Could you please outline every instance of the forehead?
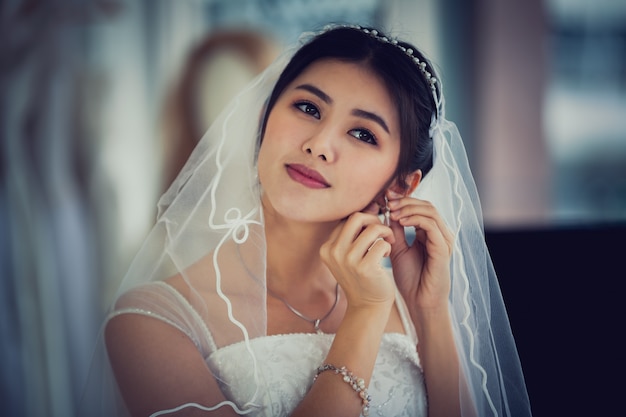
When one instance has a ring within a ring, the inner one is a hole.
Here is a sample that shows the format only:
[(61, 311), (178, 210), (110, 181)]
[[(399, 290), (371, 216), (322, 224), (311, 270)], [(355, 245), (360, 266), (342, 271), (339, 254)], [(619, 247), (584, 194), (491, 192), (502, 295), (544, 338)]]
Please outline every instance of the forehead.
[(294, 80), (291, 84), (291, 88), (297, 83), (303, 80), (314, 79), (320, 82), (328, 81), (329, 86), (332, 85), (332, 81), (339, 78), (343, 80), (353, 80), (352, 84), (361, 84), (361, 90), (371, 90), (376, 93), (382, 93), (388, 96), (390, 95), (383, 80), (368, 66), (362, 63), (348, 62), (336, 59), (332, 59), (328, 58), (315, 61), (306, 67)]

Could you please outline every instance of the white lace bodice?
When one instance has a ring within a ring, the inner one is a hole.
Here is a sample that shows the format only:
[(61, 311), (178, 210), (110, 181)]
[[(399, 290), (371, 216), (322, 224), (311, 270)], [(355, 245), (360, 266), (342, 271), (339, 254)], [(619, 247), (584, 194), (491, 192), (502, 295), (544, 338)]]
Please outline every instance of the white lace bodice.
[[(128, 313), (140, 314), (159, 319), (179, 329), (193, 341), (217, 380), (225, 396), (241, 409), (254, 411), (246, 415), (258, 417), (271, 417), (288, 416), (307, 393), (312, 383), (316, 369), (323, 363), (335, 335), (302, 333), (268, 336), (253, 338), (248, 345), (241, 342), (218, 348), (210, 331), (193, 307), (172, 287), (162, 282), (157, 282), (135, 288), (118, 300), (117, 307), (110, 317)], [(421, 367), (416, 348), (416, 339), (407, 316), (406, 308), (398, 293), (398, 306), (407, 334), (387, 333), (383, 336), (368, 390), (372, 398), (370, 416), (397, 417), (419, 417), (427, 415), (425, 387)]]
[[(265, 417), (288, 416), (305, 395), (312, 383), (316, 368), (323, 362), (333, 340), (334, 335), (302, 334), (288, 334), (258, 338), (251, 340), (251, 346), (255, 353), (257, 366), (259, 371), (257, 377), (261, 383), (254, 403), (259, 405), (258, 412), (251, 415)], [(397, 417), (402, 416), (413, 417), (426, 416), (426, 402), (424, 384), (415, 346), (408, 336), (395, 333), (390, 333), (383, 336), (371, 381), (368, 389), (372, 397), (371, 416)], [(250, 382), (255, 380), (253, 363), (244, 343), (239, 343), (219, 349), (207, 358), (207, 363), (221, 382), (221, 387), (226, 396), (241, 407), (247, 399), (252, 398), (256, 385)]]

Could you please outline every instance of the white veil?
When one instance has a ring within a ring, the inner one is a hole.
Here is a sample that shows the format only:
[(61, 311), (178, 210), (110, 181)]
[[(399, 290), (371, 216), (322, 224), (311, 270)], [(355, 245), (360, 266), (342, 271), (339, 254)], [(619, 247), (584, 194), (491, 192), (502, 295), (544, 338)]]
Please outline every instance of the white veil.
[[(463, 373), (466, 377), (470, 398), (463, 399), (462, 404), (467, 404), (470, 399), (478, 409), (478, 416), (531, 416), (530, 406), (520, 362), (494, 268), (485, 242), (481, 206), (460, 135), (454, 124), (442, 117), (433, 131), (434, 149), (434, 166), (412, 195), (417, 198), (430, 201), (437, 208), (456, 237), (451, 266), (452, 287), (450, 297), (450, 308), (452, 313), (455, 338)], [(461, 391), (462, 397), (467, 394)]]
[[(160, 319), (185, 332), (204, 355), (234, 343), (245, 343), (248, 357), (240, 359), (250, 364), (254, 376), (246, 388), (247, 401), (237, 404), (231, 403), (213, 404), (209, 407), (230, 406), (240, 413), (254, 415), (258, 407), (258, 388), (262, 384), (256, 371), (256, 356), (250, 340), (266, 335), (265, 239), (256, 166), (256, 157), (260, 126), (267, 100), (279, 75), (299, 45), (281, 56), (234, 99), (201, 140), (178, 177), (160, 200), (156, 223), (124, 279), (109, 317), (127, 313), (146, 314)], [(454, 331), (466, 388), (461, 390), (462, 404), (474, 404), (479, 416), (530, 416), (530, 408), (520, 364), (497, 280), (484, 239), (480, 204), (460, 136), (454, 124), (444, 119), (443, 113), (432, 130), (434, 141), (434, 165), (414, 194), (418, 198), (431, 201), (457, 236), (452, 259), (452, 288), (450, 299)], [(92, 372), (82, 403), (81, 416), (116, 416), (127, 415), (117, 389), (101, 335)], [(154, 293), (151, 287), (175, 275), (185, 284), (184, 299), (193, 307), (194, 315), (180, 309), (181, 295)], [(472, 407), (467, 406), (464, 415), (473, 415)], [(227, 396), (230, 387), (220, 386)]]

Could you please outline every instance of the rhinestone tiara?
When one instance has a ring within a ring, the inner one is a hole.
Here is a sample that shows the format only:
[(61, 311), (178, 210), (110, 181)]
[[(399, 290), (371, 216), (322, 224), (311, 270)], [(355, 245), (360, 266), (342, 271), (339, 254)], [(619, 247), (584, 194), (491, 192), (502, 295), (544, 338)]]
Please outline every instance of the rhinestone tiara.
[(418, 57), (413, 55), (415, 51), (413, 49), (402, 46), (397, 39), (381, 35), (377, 30), (365, 28), (358, 25), (329, 25), (324, 28), (323, 32), (343, 27), (355, 29), (369, 35), (380, 42), (391, 44), (400, 50), (412, 60), (423, 75), (425, 79), (430, 87), (436, 108), (436, 118), (440, 117), (442, 110), (442, 105), (438, 94), (436, 86), (438, 82), (437, 78), (427, 70), (427, 63), (423, 61)]

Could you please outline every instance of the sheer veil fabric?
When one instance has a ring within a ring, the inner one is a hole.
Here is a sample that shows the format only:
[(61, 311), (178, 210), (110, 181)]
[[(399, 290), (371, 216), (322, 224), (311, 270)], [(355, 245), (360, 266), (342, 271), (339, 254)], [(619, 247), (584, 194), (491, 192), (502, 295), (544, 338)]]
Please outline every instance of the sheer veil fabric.
[[(185, 332), (205, 356), (221, 348), (238, 343), (243, 344), (252, 373), (247, 400), (237, 404), (229, 401), (204, 407), (208, 410), (231, 407), (241, 415), (257, 415), (259, 408), (259, 388), (263, 383), (258, 373), (258, 360), (252, 340), (266, 336), (267, 329), (264, 228), (256, 166), (261, 121), (267, 100), (279, 75), (297, 48), (315, 34), (302, 36), (299, 44), (284, 53), (231, 102), (201, 140), (177, 178), (158, 203), (158, 216), (155, 224), (124, 279), (108, 317), (131, 313), (154, 316)], [(433, 202), (456, 237), (452, 262), (452, 286), (450, 301), (456, 342), (463, 373), (460, 392), (465, 416), (530, 416), (530, 408), (520, 363), (497, 280), (484, 239), (480, 204), (459, 131), (442, 115), (431, 129), (434, 140), (434, 166), (415, 191), (414, 197)], [(82, 405), (82, 415), (115, 416), (127, 415), (108, 361), (103, 335), (101, 337)], [(150, 292), (153, 283), (165, 283), (175, 280), (184, 291), (167, 295)], [(194, 314), (180, 308), (181, 302), (188, 303)], [(197, 407), (190, 403), (180, 407)]]

